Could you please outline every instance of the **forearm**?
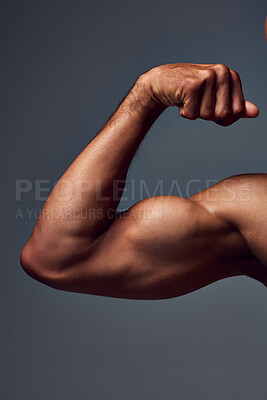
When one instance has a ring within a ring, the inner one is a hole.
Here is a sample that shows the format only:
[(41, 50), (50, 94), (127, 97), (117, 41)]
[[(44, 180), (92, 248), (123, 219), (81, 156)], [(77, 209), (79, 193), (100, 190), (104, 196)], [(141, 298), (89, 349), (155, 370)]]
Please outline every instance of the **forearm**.
[(154, 122), (166, 107), (159, 104), (151, 94), (147, 77), (141, 76), (113, 115), (96, 136), (82, 152), (71, 165), (59, 181), (51, 193), (44, 207), (40, 218), (37, 224), (38, 230), (44, 232), (48, 237), (67, 234), (86, 235), (88, 240), (94, 240), (105, 229), (117, 207), (121, 196), (128, 169), (134, 155), (140, 143)]

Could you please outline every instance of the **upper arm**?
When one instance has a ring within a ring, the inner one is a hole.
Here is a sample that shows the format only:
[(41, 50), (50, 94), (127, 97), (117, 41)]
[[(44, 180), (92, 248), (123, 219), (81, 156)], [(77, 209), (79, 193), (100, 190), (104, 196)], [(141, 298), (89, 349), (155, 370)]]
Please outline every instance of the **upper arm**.
[[(65, 265), (57, 266), (57, 258), (52, 255), (49, 261), (45, 259), (43, 268), (44, 274), (39, 273), (39, 280), (53, 287), (64, 290), (115, 297), (150, 299), (172, 297), (184, 294), (204, 286), (216, 280), (229, 275), (227, 268), (221, 268), (224, 256), (222, 247), (218, 248), (218, 240), (222, 243), (221, 238), (230, 234), (229, 227), (220, 219), (211, 214), (198, 202), (172, 196), (159, 196), (143, 200), (119, 215), (101, 236), (85, 250), (80, 246), (80, 252), (76, 242), (70, 243), (71, 257), (66, 253), (65, 257), (67, 261)], [(49, 251), (45, 252), (49, 259)], [(39, 256), (39, 262), (43, 261)]]
[(36, 279), (53, 287), (64, 290), (115, 297), (150, 299), (172, 297), (184, 294), (228, 276), (239, 275), (238, 263), (254, 254), (263, 262), (267, 263), (265, 240), (267, 229), (267, 209), (263, 200), (267, 194), (267, 183), (266, 174), (231, 177), (187, 199), (171, 196), (161, 196), (149, 198), (139, 202), (126, 211), (119, 214), (105, 231), (93, 243), (89, 243), (86, 236), (80, 237), (70, 235), (63, 238), (42, 240), (42, 234), (34, 235), (23, 251), (22, 263), (27, 272)]
[[(78, 265), (79, 270), (72, 269), (77, 285), (72, 281), (70, 290), (82, 291), (87, 293), (129, 298), (163, 298), (176, 296), (191, 290), (194, 285), (197, 289), (201, 279), (196, 274), (197, 264), (202, 262), (203, 247), (206, 247), (211, 238), (209, 233), (210, 223), (208, 219), (209, 213), (200, 206), (187, 199), (170, 196), (157, 196), (138, 202), (128, 210), (121, 213), (114, 221), (99, 242), (95, 242), (95, 247), (88, 258)], [(186, 282), (191, 278), (190, 290)], [(196, 275), (194, 283), (191, 274)]]

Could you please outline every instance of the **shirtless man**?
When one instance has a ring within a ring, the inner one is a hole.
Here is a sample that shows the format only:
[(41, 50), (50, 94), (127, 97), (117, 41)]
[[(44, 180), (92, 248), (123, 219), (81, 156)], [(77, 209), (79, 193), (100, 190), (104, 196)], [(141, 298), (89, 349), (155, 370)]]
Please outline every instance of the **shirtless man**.
[[(31, 236), (21, 253), (21, 263), (25, 271), (32, 277), (47, 285), (63, 290), (90, 294), (133, 299), (162, 299), (183, 295), (223, 278), (241, 275), (252, 277), (267, 286), (267, 174), (251, 174), (232, 176), (203, 191), (188, 198), (181, 198), (174, 196), (156, 196), (138, 202), (128, 210), (114, 216), (122, 190), (114, 190), (114, 183), (120, 183), (126, 179), (128, 167), (140, 143), (156, 119), (170, 106), (178, 107), (180, 116), (189, 119), (202, 118), (223, 126), (229, 126), (241, 118), (256, 118), (259, 112), (257, 106), (244, 99), (239, 74), (222, 64), (190, 64), (178, 63), (158, 66), (141, 75), (120, 105), (109, 120), (63, 175), (48, 198)], [(247, 194), (244, 200), (244, 186)]]

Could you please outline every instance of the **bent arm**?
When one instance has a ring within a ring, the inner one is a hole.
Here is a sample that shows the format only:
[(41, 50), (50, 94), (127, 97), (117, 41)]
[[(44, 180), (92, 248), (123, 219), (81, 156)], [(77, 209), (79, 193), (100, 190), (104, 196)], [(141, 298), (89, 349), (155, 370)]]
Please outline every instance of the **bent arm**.
[[(152, 198), (138, 203), (118, 218), (112, 219), (121, 196), (129, 165), (141, 141), (159, 115), (170, 105), (184, 106), (185, 113), (190, 120), (200, 108), (198, 102), (202, 101), (202, 108), (207, 109), (210, 95), (217, 96), (213, 103), (219, 104), (219, 110), (210, 110), (210, 119), (220, 124), (228, 125), (244, 115), (250, 117), (258, 112), (246, 110), (240, 87), (235, 92), (233, 105), (225, 95), (218, 96), (218, 90), (212, 94), (207, 83), (214, 78), (214, 73), (210, 74), (211, 67), (175, 65), (175, 74), (172, 66), (166, 71), (163, 67), (163, 74), (154, 74), (154, 91), (151, 87), (150, 73), (142, 75), (110, 119), (92, 141), (77, 158), (59, 181), (48, 198), (31, 236), (21, 253), (21, 264), (28, 274), (40, 281), (58, 289), (117, 297), (138, 298), (163, 298), (181, 295), (228, 276), (238, 275), (240, 271), (235, 268), (236, 261), (241, 264), (246, 257), (251, 258), (251, 254), (239, 232), (219, 217), (211, 215), (206, 207), (189, 199), (181, 199), (170, 196), (159, 199)], [(229, 76), (224, 74), (226, 82), (221, 82), (222, 86), (230, 87)], [(221, 66), (217, 69), (221, 73)]]

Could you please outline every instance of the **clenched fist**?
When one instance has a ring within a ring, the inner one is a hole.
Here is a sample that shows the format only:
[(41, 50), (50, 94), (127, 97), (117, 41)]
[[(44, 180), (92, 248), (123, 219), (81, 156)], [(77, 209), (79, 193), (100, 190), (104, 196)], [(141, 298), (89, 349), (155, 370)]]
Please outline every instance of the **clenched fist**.
[(241, 81), (238, 73), (222, 64), (203, 64), (175, 63), (162, 65), (151, 69), (145, 74), (148, 79), (150, 91), (156, 101), (165, 106), (177, 106), (181, 117), (193, 120), (199, 118), (213, 121), (218, 124), (224, 126), (229, 126), (241, 118), (254, 118), (258, 116), (259, 110), (257, 106), (250, 102), (245, 100), (243, 95)]

